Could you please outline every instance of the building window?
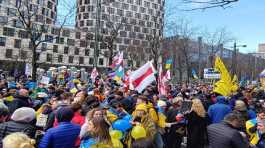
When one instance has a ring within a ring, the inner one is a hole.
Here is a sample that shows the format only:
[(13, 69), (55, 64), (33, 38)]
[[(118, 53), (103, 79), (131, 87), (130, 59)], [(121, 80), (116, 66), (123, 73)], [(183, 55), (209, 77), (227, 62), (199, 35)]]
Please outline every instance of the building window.
[(89, 18), (89, 14), (88, 13), (84, 13), (83, 15), (83, 19), (88, 19)]
[(47, 7), (50, 9), (52, 9), (53, 5), (52, 2), (48, 1)]
[(53, 51), (54, 53), (58, 53), (58, 45), (53, 45)]
[(99, 58), (99, 65), (104, 65), (104, 59), (103, 58)]
[(63, 55), (58, 55), (58, 62), (61, 63), (63, 62)]
[(8, 21), (8, 17), (4, 16), (0, 16), (0, 24), (6, 24)]
[(85, 56), (89, 56), (89, 52), (90, 50), (89, 49), (85, 49)]
[(69, 47), (64, 47), (64, 54), (68, 54), (69, 52)]
[(87, 6), (87, 11), (89, 12), (93, 12), (94, 11), (94, 7), (92, 6)]
[(132, 12), (128, 11), (126, 11), (126, 17), (132, 17)]
[(140, 27), (136, 26), (134, 28), (135, 33), (136, 32), (140, 32)]
[(40, 53), (37, 53), (36, 58), (38, 60), (40, 60)]
[(46, 60), (47, 62), (51, 62), (52, 60), (52, 54), (47, 54), (46, 57), (47, 55)]
[(5, 46), (6, 42), (6, 37), (0, 37), (0, 46)]
[(27, 59), (27, 51), (22, 50), (20, 53), (20, 58), (24, 60)]
[(90, 44), (90, 48), (94, 48), (95, 46), (95, 42), (91, 42)]
[(68, 62), (70, 63), (74, 63), (73, 62), (74, 57), (73, 56), (69, 56)]
[(75, 44), (75, 40), (73, 39), (67, 39), (67, 44), (71, 46), (74, 46)]
[(4, 27), (3, 30), (3, 35), (8, 36), (14, 36), (15, 34), (15, 29), (13, 28)]
[(21, 48), (21, 41), (22, 40), (16, 39), (14, 41), (14, 47), (17, 48)]
[(41, 49), (42, 51), (46, 51), (47, 49), (47, 43), (42, 43)]
[(79, 48), (75, 48), (74, 54), (77, 55), (79, 55)]
[(75, 37), (77, 38), (75, 39), (80, 39), (81, 35), (81, 33), (80, 32), (76, 32)]
[(66, 37), (69, 37), (70, 35), (70, 30), (63, 30), (63, 31), (62, 35)]
[(84, 40), (80, 40), (80, 47), (86, 47), (87, 46), (87, 42)]
[(60, 38), (60, 44), (64, 44), (64, 38)]
[(6, 58), (12, 58), (13, 50), (11, 49), (6, 49), (6, 56), (5, 54)]
[(13, 17), (16, 16), (16, 12), (17, 10), (13, 8), (7, 8), (7, 14), (9, 17)]
[(54, 28), (52, 28), (51, 33), (55, 35), (60, 35), (60, 29)]
[(53, 42), (53, 36), (49, 35), (45, 35), (45, 41), (51, 43)]
[(23, 23), (19, 20), (14, 20), (13, 22), (13, 26), (18, 28), (22, 28), (23, 27)]
[(84, 12), (85, 10), (85, 6), (82, 6), (80, 10), (80, 12)]
[(87, 26), (93, 26), (93, 20), (87, 20)]
[(84, 57), (79, 57), (79, 64), (84, 64)]
[(123, 16), (123, 10), (119, 9), (117, 9), (117, 14), (121, 16)]
[(141, 13), (145, 13), (146, 12), (146, 8), (142, 7), (140, 7), (140, 11)]
[(94, 63), (94, 59), (93, 58), (89, 58), (89, 65), (93, 65)]
[(84, 0), (86, 1), (83, 3), (88, 4), (90, 3), (90, 0)]
[(28, 38), (28, 33), (27, 32), (23, 30), (19, 30), (18, 35), (19, 38), (24, 38), (22, 39)]

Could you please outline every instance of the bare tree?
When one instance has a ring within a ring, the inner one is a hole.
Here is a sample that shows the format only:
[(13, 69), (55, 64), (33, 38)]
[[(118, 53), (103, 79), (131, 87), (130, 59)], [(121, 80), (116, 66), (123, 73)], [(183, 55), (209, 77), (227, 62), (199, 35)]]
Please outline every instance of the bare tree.
[[(22, 29), (26, 31), (26, 35), (28, 36), (29, 40), (31, 46), (30, 49), (32, 56), (31, 55), (32, 73), (32, 79), (36, 81), (37, 75), (37, 69), (38, 65), (37, 60), (37, 56), (38, 48), (41, 43), (52, 41), (60, 36), (61, 32), (62, 29), (65, 24), (67, 24), (68, 19), (72, 17), (74, 15), (75, 11), (75, 5), (72, 6), (64, 9), (65, 11), (64, 16), (54, 17), (57, 19), (53, 20), (56, 22), (57, 34), (56, 36), (52, 36), (49, 38), (44, 38), (43, 36), (48, 33), (49, 27), (51, 27), (46, 21), (41, 14), (42, 9), (39, 9), (37, 5), (30, 0), (21, 0), (16, 2), (13, 6), (16, 10), (16, 13), (13, 19), (19, 21), (22, 25)], [(67, 3), (66, 1), (63, 3)], [(53, 22), (48, 22), (51, 23)]]
[(196, 7), (188, 7), (190, 8), (185, 10), (189, 11), (198, 10), (205, 10), (211, 8), (221, 7), (221, 8), (225, 9), (229, 7), (231, 7), (231, 5), (239, 1), (240, 0), (182, 0), (182, 2), (186, 5), (196, 5)]
[(196, 48), (194, 38), (195, 37), (197, 28), (193, 27), (192, 27), (190, 22), (184, 19), (182, 19), (178, 21), (172, 22), (170, 26), (169, 26), (171, 31), (170, 34), (175, 37), (173, 38), (172, 39), (172, 46), (174, 50), (173, 51), (172, 55), (177, 54), (177, 56), (173, 56), (173, 61), (178, 65), (176, 69), (178, 70), (180, 75), (180, 79), (182, 80), (182, 74), (184, 71), (185, 70), (186, 71), (187, 81), (189, 81), (191, 73), (193, 58), (196, 53)]
[(234, 39), (231, 35), (227, 30), (227, 29), (223, 27), (223, 28), (216, 29), (216, 31), (212, 32), (205, 31), (202, 36), (203, 37), (203, 41), (206, 45), (206, 49), (208, 53), (208, 65), (209, 67), (213, 67), (214, 62), (214, 58), (217, 53), (220, 52), (222, 58), (222, 54), (224, 46), (233, 41)]
[(110, 10), (108, 15), (105, 15), (106, 21), (106, 26), (108, 31), (107, 35), (103, 36), (102, 37), (102, 42), (107, 46), (108, 52), (106, 53), (101, 53), (104, 57), (108, 58), (109, 64), (110, 65), (112, 64), (114, 55), (115, 47), (115, 42), (116, 42), (118, 37), (120, 36), (121, 30), (124, 25), (126, 25), (126, 18), (122, 17), (120, 18), (118, 22), (116, 22), (112, 19)]

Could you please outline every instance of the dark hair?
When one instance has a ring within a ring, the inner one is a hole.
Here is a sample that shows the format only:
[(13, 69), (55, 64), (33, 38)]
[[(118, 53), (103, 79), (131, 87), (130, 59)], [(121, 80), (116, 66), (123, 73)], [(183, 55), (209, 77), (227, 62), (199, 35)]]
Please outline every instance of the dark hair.
[(132, 143), (132, 148), (154, 148), (155, 147), (153, 141), (151, 139), (145, 138), (141, 138), (136, 140)]
[(70, 122), (72, 119), (74, 115), (74, 111), (69, 107), (60, 107), (62, 108), (58, 109), (56, 116), (57, 120), (59, 121), (57, 122)]
[(74, 112), (75, 112), (82, 108), (82, 106), (80, 102), (76, 102), (72, 104), (71, 103), (71, 107)]

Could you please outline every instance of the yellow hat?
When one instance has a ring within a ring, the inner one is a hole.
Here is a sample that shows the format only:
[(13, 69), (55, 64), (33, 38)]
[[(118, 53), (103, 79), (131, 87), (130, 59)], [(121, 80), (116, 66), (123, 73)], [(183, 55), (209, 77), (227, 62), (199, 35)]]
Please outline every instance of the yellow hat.
[(77, 79), (75, 79), (74, 78), (73, 83), (78, 84), (81, 82)]
[(137, 105), (135, 110), (142, 110), (146, 112), (147, 112), (147, 108), (146, 104), (142, 103)]

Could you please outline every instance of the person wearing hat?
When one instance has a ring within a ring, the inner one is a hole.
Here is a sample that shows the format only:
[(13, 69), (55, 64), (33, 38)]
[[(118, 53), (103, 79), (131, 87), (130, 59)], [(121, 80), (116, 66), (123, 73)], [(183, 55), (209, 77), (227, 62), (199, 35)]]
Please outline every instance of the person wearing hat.
[(211, 120), (212, 123), (219, 123), (224, 119), (225, 115), (226, 115), (232, 111), (230, 106), (226, 104), (225, 99), (225, 97), (223, 96), (218, 96), (217, 98), (217, 102), (209, 107), (208, 110), (208, 115)]
[(75, 124), (71, 123), (71, 121), (74, 115), (74, 111), (69, 107), (63, 107), (59, 109), (56, 114), (56, 119), (58, 120), (59, 124), (59, 126), (54, 128), (49, 129), (45, 134), (41, 141), (39, 145), (39, 148), (75, 148), (75, 143), (79, 135), (80, 131), (80, 126)]
[(30, 98), (29, 97), (29, 91), (25, 89), (21, 89), (20, 88), (19, 93), (18, 95), (14, 97), (14, 100), (7, 104), (7, 105), (9, 109), (10, 113), (12, 113), (17, 109), (23, 107), (32, 107), (32, 102)]
[(155, 125), (155, 124), (150, 117), (148, 113), (147, 107), (146, 104), (142, 103), (140, 104), (138, 104), (135, 109), (135, 114), (133, 116), (132, 124), (135, 125), (142, 125), (145, 129), (147, 133), (147, 137), (149, 137), (153, 139), (157, 131)]
[[(182, 140), (185, 134), (185, 123), (183, 122), (179, 122), (178, 124), (174, 124), (170, 127), (167, 127), (166, 130), (165, 139), (165, 143), (167, 148), (177, 148), (181, 147)], [(182, 97), (178, 96), (171, 100), (171, 107), (168, 109), (167, 114), (166, 122), (171, 123), (177, 122), (176, 121), (176, 117), (179, 113), (180, 115), (180, 110), (182, 105), (183, 99)]]
[(0, 140), (2, 143), (3, 138), (8, 135), (12, 133), (18, 132), (22, 132), (29, 136), (30, 138), (34, 138), (36, 130), (35, 126), (34, 126), (36, 122), (35, 110), (31, 108), (27, 107), (23, 107), (14, 111), (14, 112), (11, 117), (11, 120), (0, 124)]

